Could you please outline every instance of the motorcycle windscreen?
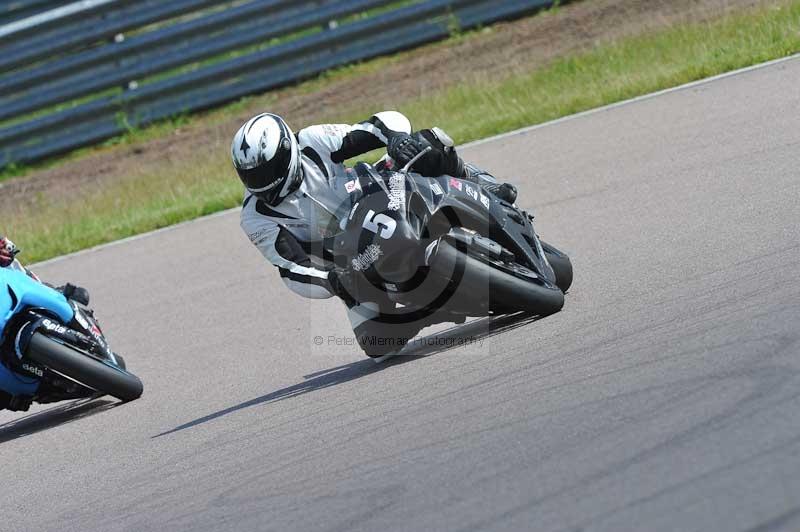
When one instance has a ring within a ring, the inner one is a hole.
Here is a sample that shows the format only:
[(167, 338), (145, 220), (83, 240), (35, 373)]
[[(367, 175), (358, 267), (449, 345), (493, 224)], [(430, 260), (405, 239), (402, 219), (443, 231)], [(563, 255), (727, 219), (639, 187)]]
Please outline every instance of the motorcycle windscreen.
[(47, 309), (53, 313), (64, 323), (70, 323), (75, 313), (66, 298), (58, 292), (32, 279), (23, 273), (0, 268), (0, 329), (4, 329), (8, 321), (16, 312), (25, 307), (35, 307)]

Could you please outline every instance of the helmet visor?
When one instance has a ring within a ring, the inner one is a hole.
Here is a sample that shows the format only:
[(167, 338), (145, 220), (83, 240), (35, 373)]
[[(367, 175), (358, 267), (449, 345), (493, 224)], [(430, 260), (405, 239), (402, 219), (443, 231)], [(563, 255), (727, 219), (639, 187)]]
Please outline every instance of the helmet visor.
[(275, 154), (269, 161), (260, 160), (256, 167), (249, 169), (237, 169), (240, 178), (249, 192), (270, 205), (275, 205), (280, 202), (280, 194), (287, 180), (295, 176), (288, 176), (291, 170), (292, 156), (291, 142), (287, 140), (279, 144)]

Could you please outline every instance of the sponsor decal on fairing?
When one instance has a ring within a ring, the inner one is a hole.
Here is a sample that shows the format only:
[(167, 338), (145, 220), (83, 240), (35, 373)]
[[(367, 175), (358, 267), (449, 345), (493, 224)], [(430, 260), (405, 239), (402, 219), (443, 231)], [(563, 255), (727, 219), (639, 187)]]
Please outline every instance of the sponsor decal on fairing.
[(405, 204), (405, 177), (401, 174), (393, 174), (389, 180), (389, 202), (387, 207), (389, 210), (396, 211), (400, 210), (401, 206)]
[(96, 324), (92, 324), (91, 329), (90, 327), (90, 332), (95, 339), (99, 343), (105, 348), (106, 344), (103, 338), (102, 333), (102, 332)]
[(462, 182), (455, 178), (450, 178), (449, 184), (451, 188), (452, 187), (456, 188), (460, 191), (463, 190), (463, 186)]
[(435, 182), (431, 184), (431, 189), (434, 194), (438, 196), (440, 196), (444, 194), (443, 190), (439, 184)]
[(375, 244), (370, 244), (364, 251), (364, 252), (353, 258), (351, 262), (352, 268), (356, 271), (363, 271), (369, 268), (383, 253), (379, 245)]
[(40, 378), (44, 376), (44, 374), (43, 370), (35, 366), (25, 363), (22, 364), (22, 369)]
[(71, 306), (73, 307), (75, 320), (79, 323), (84, 330), (89, 330), (90, 327), (76, 303), (72, 302)]
[(58, 334), (63, 334), (67, 332), (67, 328), (48, 319), (44, 319), (41, 324), (49, 331), (54, 332)]
[(351, 180), (353, 181), (346, 182), (344, 186), (346, 191), (349, 193), (352, 193), (360, 189), (359, 182), (358, 180)]

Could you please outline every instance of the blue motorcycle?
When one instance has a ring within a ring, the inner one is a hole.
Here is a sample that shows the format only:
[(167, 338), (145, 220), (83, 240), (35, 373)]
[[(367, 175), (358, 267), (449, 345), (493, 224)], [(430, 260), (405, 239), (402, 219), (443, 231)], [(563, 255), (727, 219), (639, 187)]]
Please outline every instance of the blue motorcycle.
[(12, 410), (27, 410), (33, 402), (46, 403), (104, 395), (108, 394), (123, 401), (139, 399), (144, 389), (141, 380), (127, 370), (123, 358), (111, 350), (91, 310), (65, 297), (62, 293), (39, 282), (26, 273), (24, 268), (0, 268), (0, 396), (0, 407)]

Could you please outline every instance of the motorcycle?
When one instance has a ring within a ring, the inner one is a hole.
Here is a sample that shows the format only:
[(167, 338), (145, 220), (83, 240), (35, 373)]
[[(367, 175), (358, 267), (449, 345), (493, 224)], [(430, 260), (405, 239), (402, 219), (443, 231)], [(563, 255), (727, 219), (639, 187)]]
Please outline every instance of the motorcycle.
[(112, 351), (92, 311), (65, 296), (56, 290), (40, 282), (15, 260), (11, 267), (0, 269), (0, 398), (0, 407), (16, 411), (27, 410), (33, 402), (44, 403), (99, 396), (108, 394), (123, 401), (131, 401), (140, 397), (143, 391), (142, 381), (127, 370), (124, 358)]
[(356, 301), (378, 301), (385, 297), (395, 303), (396, 309), (381, 319), (390, 323), (400, 323), (436, 317), (435, 322), (451, 321), (461, 324), (467, 316), (477, 317), (522, 312), (544, 316), (558, 312), (564, 304), (564, 294), (571, 286), (573, 274), (571, 261), (565, 253), (540, 240), (533, 227), (533, 215), (497, 197), (473, 182), (450, 176), (424, 177), (409, 170), (424, 152), (398, 171), (358, 163), (354, 169), (357, 181), (347, 188), (358, 188), (361, 193), (353, 194), (349, 216), (342, 223), (329, 251), (337, 265), (355, 271), (347, 288)]

